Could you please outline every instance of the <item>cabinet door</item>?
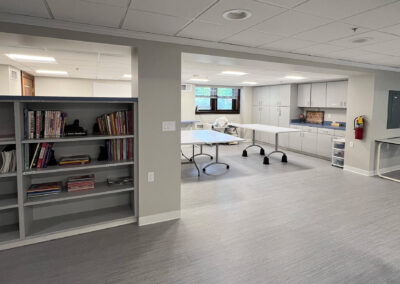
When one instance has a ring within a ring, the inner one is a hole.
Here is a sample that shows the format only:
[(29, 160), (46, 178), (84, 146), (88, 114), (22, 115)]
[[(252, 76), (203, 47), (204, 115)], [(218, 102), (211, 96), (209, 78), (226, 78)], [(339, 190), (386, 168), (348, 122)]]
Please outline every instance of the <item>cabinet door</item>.
[[(302, 141), (303, 137), (302, 132), (293, 132), (295, 133), (290, 133), (289, 136), (288, 147), (295, 150), (300, 151), (302, 150)], [(298, 126), (292, 125), (291, 128), (302, 129), (302, 126)]]
[(264, 106), (268, 106), (270, 101), (270, 87), (268, 86), (263, 86), (265, 87), (261, 87), (261, 92), (260, 97), (261, 105)]
[(253, 90), (252, 101), (252, 105), (254, 106), (258, 106), (260, 105), (260, 101), (261, 87), (254, 87)]
[(299, 84), (298, 87), (298, 95), (297, 106), (300, 107), (310, 107), (311, 103), (311, 84)]
[(284, 127), (288, 128), (290, 124), (290, 111), (289, 107), (278, 107), (278, 126), (280, 127)]
[(325, 157), (330, 158), (332, 153), (332, 142), (333, 136), (326, 134), (324, 134), (318, 133), (317, 140), (317, 155)]
[(346, 108), (347, 104), (347, 90), (348, 82), (346, 81), (341, 81), (337, 82), (328, 82), (327, 85), (327, 107), (338, 108)]
[(275, 126), (279, 126), (279, 110), (280, 108), (275, 106), (271, 106), (270, 108), (269, 119), (269, 125)]
[(269, 89), (270, 93), (269, 98), (270, 98), (269, 103), (270, 106), (278, 106), (279, 97), (280, 93), (280, 86), (278, 85), (274, 86), (270, 86)]
[(280, 85), (279, 92), (279, 96), (277, 101), (277, 105), (280, 106), (290, 106), (290, 105), (291, 85)]
[[(260, 123), (263, 124), (268, 125), (269, 123), (269, 116), (270, 108), (267, 106), (263, 106), (259, 109), (261, 110), (260, 115)], [(258, 136), (260, 141), (267, 143), (268, 143), (269, 138), (268, 133), (263, 132), (259, 132)]]
[(258, 106), (253, 106), (252, 109), (252, 123), (255, 124), (260, 123), (260, 107)]
[(311, 88), (311, 107), (326, 107), (327, 89), (327, 83), (312, 83)]
[(302, 149), (302, 151), (308, 153), (317, 154), (317, 133), (308, 132), (304, 131), (306, 132), (303, 132)]

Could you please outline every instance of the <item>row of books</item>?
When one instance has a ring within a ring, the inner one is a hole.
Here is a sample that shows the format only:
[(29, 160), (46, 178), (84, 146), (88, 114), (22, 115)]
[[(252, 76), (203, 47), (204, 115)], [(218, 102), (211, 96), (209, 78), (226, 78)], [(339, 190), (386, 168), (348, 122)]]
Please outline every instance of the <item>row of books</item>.
[(31, 185), (27, 191), (27, 196), (30, 197), (42, 196), (56, 194), (61, 192), (62, 188), (62, 182), (47, 182), (49, 183), (33, 184)]
[(133, 118), (132, 111), (127, 111), (125, 110), (107, 114), (97, 117), (97, 122), (99, 127), (99, 131), (101, 135), (124, 135), (133, 134)]
[(66, 114), (60, 111), (50, 110), (38, 110), (34, 111), (32, 110), (24, 109), (24, 126), (25, 139), (55, 138), (63, 137), (64, 133), (64, 129), (66, 121)]
[(133, 159), (133, 150), (132, 152), (133, 139), (115, 139), (111, 140), (106, 140), (107, 156), (108, 161), (114, 161), (129, 160)]
[(6, 173), (15, 172), (16, 170), (16, 152), (14, 144), (13, 146), (7, 146), (2, 150), (1, 154), (0, 173)]
[(24, 157), (25, 165), (25, 170), (31, 169), (34, 168), (47, 168), (54, 153), (52, 149), (54, 143), (48, 143), (44, 142), (46, 143), (25, 144), (25, 154), (24, 152), (25, 158)]

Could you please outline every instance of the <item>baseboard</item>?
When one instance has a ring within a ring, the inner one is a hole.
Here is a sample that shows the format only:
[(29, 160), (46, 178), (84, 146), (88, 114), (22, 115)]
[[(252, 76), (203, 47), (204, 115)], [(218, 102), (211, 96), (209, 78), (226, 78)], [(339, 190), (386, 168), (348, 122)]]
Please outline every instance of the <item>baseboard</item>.
[[(400, 169), (400, 165), (398, 165), (394, 166), (385, 168), (381, 168), (380, 171), (381, 174), (389, 173), (390, 172), (399, 171)], [(375, 170), (374, 174), (377, 175), (377, 170)]]
[(156, 223), (168, 221), (178, 219), (180, 218), (180, 210), (175, 210), (177, 211), (171, 211), (163, 213), (152, 215), (151, 215), (140, 217), (139, 218), (138, 222), (139, 226), (142, 226)]
[(358, 174), (366, 176), (373, 176), (375, 175), (375, 171), (371, 171), (365, 170), (359, 168), (353, 167), (346, 165), (345, 164), (343, 170)]

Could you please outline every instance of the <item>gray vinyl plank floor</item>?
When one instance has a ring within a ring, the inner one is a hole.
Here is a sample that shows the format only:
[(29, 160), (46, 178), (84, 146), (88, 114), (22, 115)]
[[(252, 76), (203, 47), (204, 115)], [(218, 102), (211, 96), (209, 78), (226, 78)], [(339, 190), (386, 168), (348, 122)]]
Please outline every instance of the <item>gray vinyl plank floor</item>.
[[(334, 167), (327, 161), (294, 153), (288, 153), (289, 163), (281, 164), (279, 156), (272, 158), (270, 165), (263, 165), (261, 156), (249, 149), (249, 158), (240, 157), (243, 146), (221, 146), (221, 161), (228, 162), (231, 167), (227, 172), (223, 166), (214, 166), (199, 178), (192, 165), (182, 165), (182, 219), (141, 227), (129, 225), (0, 252), (0, 283), (400, 283), (400, 187), (398, 183), (374, 177), (366, 177), (350, 173)], [(204, 165), (211, 161), (206, 157), (198, 157), (199, 164)], [(214, 148), (205, 147), (206, 152), (214, 153)]]

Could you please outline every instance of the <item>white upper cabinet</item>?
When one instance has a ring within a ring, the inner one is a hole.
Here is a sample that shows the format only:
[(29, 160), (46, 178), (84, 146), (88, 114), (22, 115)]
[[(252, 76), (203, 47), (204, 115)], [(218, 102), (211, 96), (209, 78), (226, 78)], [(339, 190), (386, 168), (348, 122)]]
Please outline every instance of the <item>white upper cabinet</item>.
[(290, 106), (291, 90), (291, 85), (280, 85), (279, 92), (279, 96), (277, 102), (278, 104), (276, 105), (286, 107)]
[(310, 107), (311, 105), (311, 84), (299, 84), (298, 87), (298, 97), (297, 106), (300, 107)]
[(262, 87), (255, 87), (254, 89), (253, 87), (252, 104), (254, 106), (260, 106), (261, 104), (261, 99)]
[(340, 81), (336, 82), (328, 82), (327, 85), (327, 107), (336, 108), (346, 108), (347, 104), (347, 92), (348, 82), (346, 81)]
[(325, 82), (323, 83), (312, 83), (311, 86), (311, 107), (326, 107), (327, 95), (327, 83)]
[(274, 85), (276, 86), (271, 86), (269, 87), (270, 93), (270, 98), (269, 105), (272, 106), (278, 106), (278, 102), (280, 98), (280, 86), (278, 85)]

